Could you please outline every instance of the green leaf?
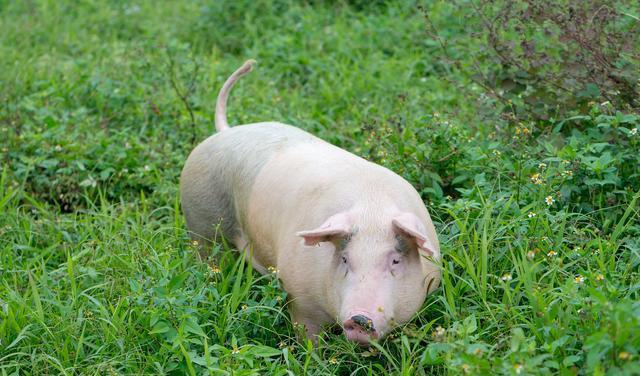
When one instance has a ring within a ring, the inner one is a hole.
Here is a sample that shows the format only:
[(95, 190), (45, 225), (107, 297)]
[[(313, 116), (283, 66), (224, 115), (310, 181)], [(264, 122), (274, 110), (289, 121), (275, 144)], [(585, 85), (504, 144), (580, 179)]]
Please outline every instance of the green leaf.
[(172, 291), (181, 287), (189, 275), (189, 273), (188, 272), (184, 272), (182, 273), (177, 275), (173, 277), (167, 285), (167, 288), (171, 291)]
[(171, 326), (166, 322), (164, 321), (160, 321), (155, 324), (153, 328), (149, 333), (150, 334), (160, 334), (165, 333), (171, 330)]

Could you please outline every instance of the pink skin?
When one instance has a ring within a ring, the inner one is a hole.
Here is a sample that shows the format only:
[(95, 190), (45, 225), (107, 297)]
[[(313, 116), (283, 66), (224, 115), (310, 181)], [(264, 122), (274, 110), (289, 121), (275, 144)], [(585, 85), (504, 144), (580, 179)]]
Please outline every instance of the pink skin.
[[(408, 299), (398, 300), (398, 296), (426, 296), (426, 288), (420, 272), (420, 255), (433, 258), (437, 252), (428, 242), (424, 229), (415, 215), (408, 213), (401, 213), (393, 218), (390, 232), (391, 240), (367, 235), (367, 229), (354, 230), (354, 215), (347, 213), (338, 213), (314, 230), (300, 232), (296, 235), (303, 237), (305, 246), (313, 246), (323, 242), (330, 242), (334, 244), (336, 253), (339, 258), (336, 268), (335, 282), (334, 286), (339, 303), (338, 322), (341, 322), (347, 339), (365, 345), (372, 339), (378, 339), (382, 337), (396, 325), (409, 319), (413, 313), (419, 309), (423, 299)], [(403, 239), (404, 248), (399, 250), (397, 246), (399, 238)], [(413, 289), (417, 291), (425, 289), (424, 293), (415, 295)], [(362, 248), (362, 240), (367, 241), (366, 247)], [(390, 245), (380, 247), (376, 243)]]

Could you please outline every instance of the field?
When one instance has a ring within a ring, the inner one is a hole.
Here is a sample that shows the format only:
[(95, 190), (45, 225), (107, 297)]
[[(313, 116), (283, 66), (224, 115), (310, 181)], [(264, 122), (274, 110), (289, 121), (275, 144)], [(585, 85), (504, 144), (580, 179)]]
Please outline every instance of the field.
[[(640, 133), (639, 5), (630, 1), (610, 1), (609, 6), (576, 11), (578, 29), (602, 22), (611, 26), (591, 32), (542, 32), (527, 20), (564, 14), (574, 1), (559, 1), (555, 7), (536, 8), (537, 18), (521, 13), (525, 29), (492, 21), (508, 14), (503, 2), (463, 1), (323, 1), (263, 0), (167, 2), (0, 0), (0, 375), (221, 374), (245, 375), (354, 374), (436, 375), (441, 374), (573, 375), (640, 374)], [(441, 287), (428, 298), (417, 317), (381, 342), (362, 348), (346, 341), (339, 330), (327, 330), (317, 346), (298, 340), (276, 275), (260, 276), (225, 244), (216, 244), (208, 263), (200, 261), (187, 233), (178, 198), (179, 174), (190, 149), (213, 132), (214, 100), (225, 78), (248, 57), (259, 61), (255, 70), (235, 87), (229, 103), (229, 124), (274, 120), (292, 124), (399, 173), (415, 186), (426, 202), (438, 232), (443, 255)], [(517, 10), (540, 1), (514, 2)], [(607, 44), (617, 40), (625, 42), (619, 51)]]

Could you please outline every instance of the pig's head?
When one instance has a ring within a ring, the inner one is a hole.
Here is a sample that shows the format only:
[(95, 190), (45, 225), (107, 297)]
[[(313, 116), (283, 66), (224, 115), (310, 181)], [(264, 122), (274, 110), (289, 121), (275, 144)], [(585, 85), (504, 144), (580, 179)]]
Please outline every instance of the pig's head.
[(384, 336), (395, 326), (409, 320), (420, 308), (427, 294), (439, 286), (440, 273), (433, 261), (440, 258), (438, 250), (428, 238), (424, 224), (413, 213), (399, 212), (388, 215), (361, 215), (351, 212), (344, 212), (332, 216), (316, 229), (299, 232), (298, 236), (303, 237), (305, 246), (313, 246), (325, 242), (333, 243), (335, 250), (332, 257), (328, 286), (329, 301), (335, 315), (343, 326), (346, 337), (361, 344), (367, 344), (370, 339), (378, 339)]

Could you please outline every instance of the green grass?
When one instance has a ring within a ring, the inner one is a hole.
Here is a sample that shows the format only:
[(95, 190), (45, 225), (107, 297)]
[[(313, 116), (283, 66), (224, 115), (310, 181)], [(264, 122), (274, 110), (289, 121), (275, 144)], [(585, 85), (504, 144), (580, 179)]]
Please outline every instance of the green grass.
[[(413, 2), (315, 1), (309, 3), (288, 1), (186, 2), (55, 1), (0, 2), (0, 166), (0, 375), (37, 374), (449, 374), (637, 374), (640, 367), (640, 221), (638, 213), (640, 190), (640, 117), (595, 104), (585, 113), (544, 123), (508, 124), (469, 72), (484, 44), (471, 33), (481, 25), (464, 3), (428, 2), (430, 18), (459, 64), (442, 59), (441, 46), (427, 34), (425, 20)], [(443, 282), (413, 321), (369, 348), (359, 348), (329, 329), (316, 347), (299, 341), (286, 311), (286, 297), (274, 275), (260, 276), (224, 244), (215, 245), (209, 265), (200, 261), (188, 239), (177, 196), (179, 171), (193, 145), (213, 132), (213, 107), (217, 91), (230, 72), (249, 57), (259, 60), (258, 68), (235, 87), (229, 106), (230, 124), (275, 120), (292, 124), (403, 174), (424, 197), (438, 230), (443, 254)]]

